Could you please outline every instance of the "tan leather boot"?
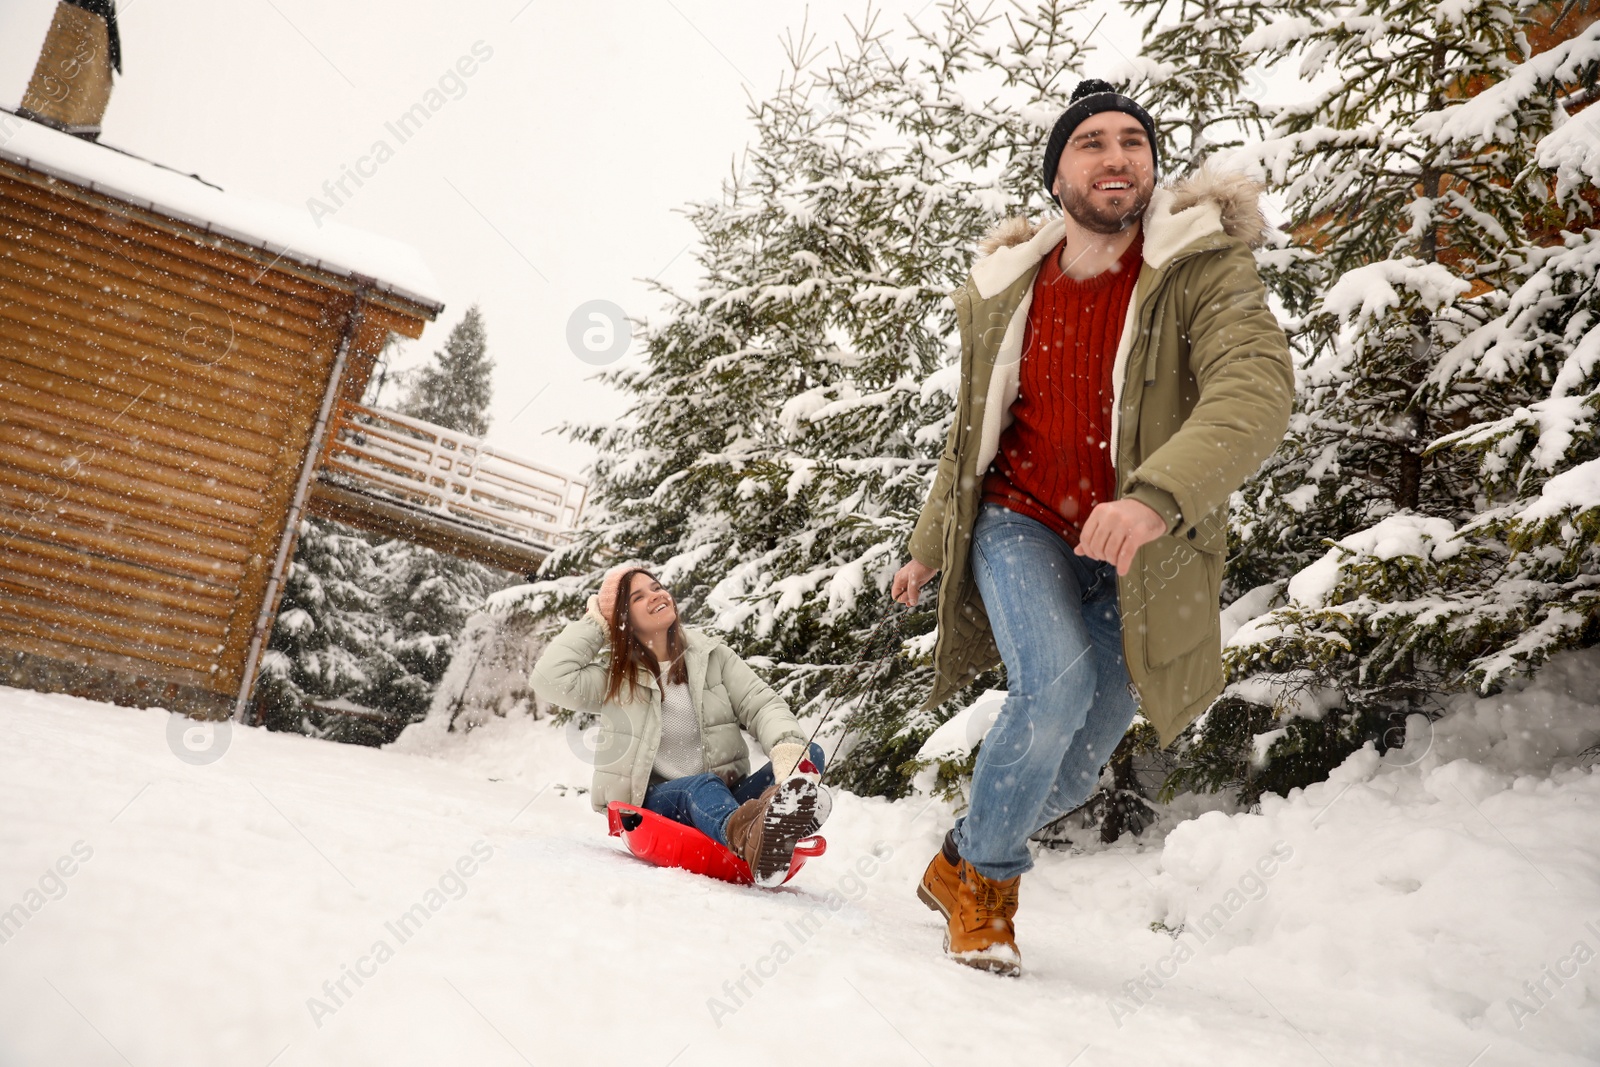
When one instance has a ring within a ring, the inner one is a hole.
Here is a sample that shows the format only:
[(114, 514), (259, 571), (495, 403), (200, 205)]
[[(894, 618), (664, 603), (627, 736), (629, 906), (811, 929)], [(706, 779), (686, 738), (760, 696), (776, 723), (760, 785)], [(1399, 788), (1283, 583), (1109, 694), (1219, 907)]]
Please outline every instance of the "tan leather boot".
[(1006, 976), (1020, 976), (1020, 952), (1016, 945), (1013, 921), (1018, 907), (1020, 876), (1001, 881), (986, 878), (954, 852), (953, 843), (947, 838), (946, 844), (927, 866), (918, 890), (918, 896), (928, 907), (943, 914), (947, 921), (945, 951), (949, 957), (962, 964)]
[(792, 777), (768, 788), (757, 798), (740, 805), (729, 818), (726, 828), (729, 847), (749, 866), (757, 886), (769, 887), (782, 884), (789, 872), (796, 844), (803, 838), (815, 833), (825, 815), (819, 802), (823, 798), (818, 786), (805, 777)]

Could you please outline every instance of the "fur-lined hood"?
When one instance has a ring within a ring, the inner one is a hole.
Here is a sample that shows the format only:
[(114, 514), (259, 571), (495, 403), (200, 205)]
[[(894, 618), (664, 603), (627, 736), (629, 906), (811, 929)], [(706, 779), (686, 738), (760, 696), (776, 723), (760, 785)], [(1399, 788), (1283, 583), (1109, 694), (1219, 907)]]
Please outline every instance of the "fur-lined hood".
[[(1259, 205), (1263, 184), (1239, 172), (1220, 172), (1205, 168), (1171, 186), (1157, 187), (1143, 221), (1145, 233), (1143, 260), (1153, 268), (1161, 269), (1192, 242), (1221, 232), (1253, 249), (1264, 245), (1269, 229)], [(997, 225), (978, 243), (980, 258), (971, 273), (985, 297), (1004, 288), (1058, 244), (1066, 228), (1059, 216), (1035, 221), (1018, 215)]]

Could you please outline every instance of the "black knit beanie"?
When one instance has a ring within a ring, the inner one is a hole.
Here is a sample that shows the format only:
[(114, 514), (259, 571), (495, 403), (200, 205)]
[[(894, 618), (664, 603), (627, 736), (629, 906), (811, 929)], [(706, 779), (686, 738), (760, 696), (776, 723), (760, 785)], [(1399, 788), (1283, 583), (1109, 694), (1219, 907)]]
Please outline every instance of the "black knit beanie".
[(1050, 192), (1054, 183), (1060, 157), (1074, 130), (1085, 120), (1095, 114), (1107, 111), (1118, 111), (1133, 117), (1144, 127), (1150, 142), (1153, 165), (1158, 172), (1159, 164), (1156, 131), (1150, 115), (1135, 101), (1117, 92), (1111, 84), (1099, 79), (1085, 79), (1076, 86), (1071, 97), (1071, 103), (1058, 119), (1049, 138), (1044, 159), (1043, 179), (1046, 190)]

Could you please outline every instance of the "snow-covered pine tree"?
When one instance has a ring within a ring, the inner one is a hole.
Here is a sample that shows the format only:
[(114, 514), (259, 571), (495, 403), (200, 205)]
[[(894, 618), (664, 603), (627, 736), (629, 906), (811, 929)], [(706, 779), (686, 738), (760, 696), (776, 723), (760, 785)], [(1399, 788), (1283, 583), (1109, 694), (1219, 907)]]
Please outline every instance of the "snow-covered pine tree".
[[(1528, 187), (1549, 192), (1543, 211), (1528, 216), (1502, 290), (1494, 294), (1495, 316), (1446, 354), (1429, 385), (1440, 394), (1468, 388), (1494, 398), (1490, 418), (1435, 442), (1432, 452), (1464, 454), (1476, 461), (1487, 504), (1458, 532), (1463, 557), (1487, 561), (1476, 573), (1454, 575), (1451, 628), (1471, 636), (1449, 659), (1479, 691), (1488, 691), (1510, 675), (1535, 668), (1559, 648), (1591, 645), (1600, 639), (1600, 391), (1600, 147), (1600, 13), (1588, 4), (1589, 27), (1537, 53), (1526, 54), (1503, 82), (1452, 109), (1440, 123), (1441, 134), (1472, 144), (1533, 140), (1536, 146), (1525, 176)], [(1578, 4), (1547, 7), (1570, 18)], [(1434, 633), (1429, 643), (1447, 641), (1448, 635)], [(1444, 618), (1426, 620), (1436, 629)]]
[(488, 354), (486, 332), (480, 307), (474, 303), (450, 332), (444, 348), (435, 353), (433, 362), (421, 368), (398, 409), (401, 413), (461, 432), (481, 437), (488, 433), (489, 425), (488, 409), (491, 401), (493, 360)]
[[(1236, 500), (1235, 589), (1259, 583), (1242, 615), (1281, 605), (1247, 623), (1227, 649), (1235, 686), (1198, 731), (1177, 784), (1242, 782), (1247, 797), (1320, 779), (1355, 746), (1400, 742), (1409, 715), (1438, 713), (1437, 695), (1473, 682), (1489, 687), (1583, 630), (1556, 611), (1538, 650), (1513, 651), (1517, 630), (1540, 619), (1539, 599), (1556, 588), (1583, 604), (1595, 561), (1564, 532), (1530, 532), (1542, 479), (1583, 462), (1588, 422), (1574, 415), (1560, 446), (1536, 446), (1527, 432), (1556, 407), (1572, 416), (1593, 379), (1569, 359), (1590, 327), (1582, 269), (1588, 237), (1556, 232), (1590, 215), (1581, 192), (1555, 207), (1537, 147), (1556, 121), (1561, 91), (1595, 70), (1593, 27), (1553, 51), (1536, 55), (1528, 34), (1552, 13), (1515, 0), (1482, 0), (1445, 6), (1409, 0), (1377, 0), (1274, 21), (1244, 40), (1247, 53), (1302, 59), (1300, 72), (1319, 88), (1306, 103), (1280, 109), (1259, 160), (1288, 201), (1298, 251), (1280, 261), (1295, 283), (1279, 290), (1299, 320), (1300, 399), (1285, 446)], [(1590, 571), (1557, 581), (1552, 555)], [(1511, 576), (1541, 575), (1545, 585), (1505, 583)], [(1553, 396), (1558, 367), (1566, 366), (1565, 390)]]
[(383, 577), (375, 563), (373, 549), (364, 535), (335, 523), (316, 518), (303, 521), (275, 624), (262, 663), (253, 701), (258, 720), (270, 729), (298, 732), (340, 741), (367, 740), (361, 722), (344, 716), (325, 716), (307, 704), (342, 698), (368, 684), (366, 665), (377, 646), (383, 626), (377, 593)]
[[(382, 584), (373, 588), (383, 624), (363, 663), (366, 683), (349, 695), (354, 702), (383, 711), (388, 718), (388, 740), (426, 715), (434, 691), (445, 672), (468, 616), (482, 607), (486, 596), (515, 580), (504, 572), (397, 539), (376, 543), (372, 553)], [(473, 304), (451, 331), (443, 348), (411, 380), (399, 407), (400, 412), (463, 433), (481, 437), (489, 431), (493, 360), (488, 354), (486, 330), (480, 307)]]
[(1272, 17), (1293, 13), (1310, 5), (1301, 2), (1268, 4), (1261, 0), (1125, 0), (1124, 9), (1144, 19), (1141, 53), (1131, 62), (1125, 91), (1144, 106), (1156, 123), (1164, 180), (1196, 171), (1218, 153), (1235, 150), (1261, 137), (1264, 131), (1262, 107), (1266, 84), (1253, 56), (1241, 47), (1248, 35)]
[(375, 547), (372, 554), (383, 581), (377, 592), (377, 605), (384, 623), (363, 664), (366, 683), (350, 695), (356, 703), (382, 710), (391, 719), (393, 734), (426, 716), (434, 691), (449, 665), (467, 619), (482, 608), (487, 596), (519, 579), (484, 565), (444, 554), (394, 538)]
[[(886, 591), (931, 480), (951, 415), (955, 322), (945, 294), (964, 278), (979, 238), (1002, 217), (1043, 204), (1038, 175), (1044, 137), (1078, 78), (1083, 4), (1056, 0), (997, 14), (958, 2), (942, 6), (935, 26), (896, 37), (869, 18), (825, 64), (804, 29), (791, 46), (792, 72), (774, 96), (752, 107), (756, 139), (721, 200), (693, 206), (702, 279), (695, 293), (668, 293), (668, 318), (645, 332), (646, 363), (607, 376), (634, 400), (624, 424), (572, 431), (596, 446), (590, 525), (573, 546), (551, 558), (546, 579), (501, 598), (500, 606), (560, 620), (576, 616), (607, 562), (632, 557), (650, 560), (691, 621), (716, 627), (760, 666), (804, 718), (836, 705), (827, 733), (850, 723), (849, 751), (829, 778), (860, 792), (896, 796), (908, 790), (913, 755), (938, 721), (918, 711), (928, 689), (933, 616), (927, 609), (909, 615), (884, 661), (866, 639), (892, 609)], [(863, 683), (882, 674), (869, 699)]]

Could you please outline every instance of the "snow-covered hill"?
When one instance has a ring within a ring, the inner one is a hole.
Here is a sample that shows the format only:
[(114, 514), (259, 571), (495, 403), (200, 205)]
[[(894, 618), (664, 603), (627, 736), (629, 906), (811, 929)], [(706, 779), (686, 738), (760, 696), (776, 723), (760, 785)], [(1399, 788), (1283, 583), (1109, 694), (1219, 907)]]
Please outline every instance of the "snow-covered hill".
[(952, 816), (942, 804), (837, 798), (826, 855), (782, 891), (758, 891), (644, 866), (621, 854), (578, 791), (587, 774), (566, 733), (540, 722), (495, 720), (464, 740), (416, 732), (384, 752), (241, 728), (216, 733), (167, 715), (0, 688), (0, 1065), (285, 1066), (320, 1064), (965, 1064), (983, 1060), (1048, 1065), (1578, 1065), (1600, 1061), (1600, 776), (1578, 757), (1600, 738), (1600, 656), (1565, 656), (1517, 696), (1461, 702), (1455, 715), (1385, 758), (1358, 752), (1326, 783), (1248, 813), (1201, 815), (1156, 840), (1081, 856), (1047, 852), (1024, 882), (1019, 927), (1027, 974), (1009, 982), (943, 962), (937, 918), (916, 901), (912, 887)]

